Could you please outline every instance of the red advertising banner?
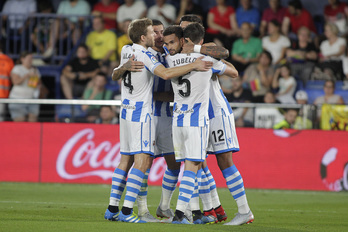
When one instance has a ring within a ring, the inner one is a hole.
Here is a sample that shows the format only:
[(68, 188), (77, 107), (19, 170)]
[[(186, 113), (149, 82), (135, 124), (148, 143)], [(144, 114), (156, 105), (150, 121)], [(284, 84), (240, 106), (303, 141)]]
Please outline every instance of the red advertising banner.
[[(65, 183), (98, 183), (111, 184), (112, 174), (120, 159), (119, 125), (73, 124), (47, 123), (9, 123), (5, 122), (0, 124), (1, 157), (0, 168), (0, 181), (46, 182)], [(238, 128), (237, 132), (240, 144), (241, 150), (233, 155), (234, 162), (241, 173), (246, 188), (287, 189), (316, 190), (326, 190), (335, 191), (348, 190), (348, 147), (345, 142), (348, 137), (347, 132), (335, 131), (305, 130), (301, 131), (289, 130), (281, 130), (277, 131), (266, 129)], [(149, 185), (161, 185), (162, 179), (166, 166), (164, 159), (160, 158), (154, 161), (149, 177)], [(216, 163), (215, 157), (212, 155), (208, 157), (208, 165), (214, 177), (218, 187), (226, 187), (224, 179)]]

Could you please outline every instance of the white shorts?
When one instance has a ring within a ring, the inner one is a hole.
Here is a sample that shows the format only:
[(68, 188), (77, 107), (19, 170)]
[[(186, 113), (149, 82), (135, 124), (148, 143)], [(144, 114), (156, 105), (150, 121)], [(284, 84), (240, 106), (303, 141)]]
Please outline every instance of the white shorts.
[(124, 155), (132, 155), (140, 153), (144, 153), (149, 154), (153, 156), (154, 155), (155, 137), (155, 130), (152, 119), (150, 119), (145, 122), (134, 122), (125, 120), (121, 118), (120, 121), (120, 153)]
[(176, 162), (186, 161), (184, 160), (203, 162), (206, 157), (206, 150), (208, 138), (208, 133), (209, 127), (208, 125), (204, 127), (179, 127), (173, 126), (173, 139), (175, 155)]
[(172, 133), (172, 118), (170, 117), (164, 116), (162, 117), (154, 116), (155, 136), (156, 145), (155, 148), (155, 158), (164, 156), (165, 155), (174, 155), (174, 151)]
[(209, 141), (207, 151), (208, 154), (218, 154), (228, 152), (230, 151), (235, 152), (239, 151), (239, 145), (235, 127), (235, 122), (233, 113), (228, 115), (220, 115), (210, 120)]

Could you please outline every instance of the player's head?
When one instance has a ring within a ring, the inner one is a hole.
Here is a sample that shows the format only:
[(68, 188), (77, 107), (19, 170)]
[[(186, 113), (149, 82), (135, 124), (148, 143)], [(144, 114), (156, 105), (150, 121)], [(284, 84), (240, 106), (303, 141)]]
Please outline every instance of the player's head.
[(162, 22), (158, 20), (154, 19), (152, 20), (153, 24), (153, 28), (155, 35), (154, 39), (155, 43), (155, 47), (159, 49), (162, 49), (164, 43), (163, 40), (163, 35), (164, 27)]
[(128, 29), (128, 34), (133, 43), (144, 45), (146, 47), (153, 47), (154, 45), (154, 33), (152, 25), (152, 20), (147, 18), (142, 18), (144, 19), (136, 19), (131, 22)]
[(183, 40), (183, 30), (180, 26), (174, 25), (166, 28), (163, 33), (164, 39), (164, 44), (167, 48), (169, 51), (170, 55), (174, 55), (181, 52), (182, 48)]
[(192, 14), (186, 14), (188, 15), (183, 15), (180, 19), (180, 27), (185, 28), (190, 24), (195, 22), (200, 24), (203, 25), (203, 23), (200, 17), (196, 15)]
[(191, 23), (183, 30), (183, 34), (185, 39), (188, 38), (195, 44), (203, 44), (203, 41), (205, 33), (204, 27), (201, 24), (197, 23)]

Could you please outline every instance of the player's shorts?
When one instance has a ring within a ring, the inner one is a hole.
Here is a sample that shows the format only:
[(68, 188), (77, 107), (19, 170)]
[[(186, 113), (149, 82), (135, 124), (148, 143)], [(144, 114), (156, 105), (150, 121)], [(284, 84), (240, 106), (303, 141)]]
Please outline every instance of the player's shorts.
[(155, 158), (164, 156), (165, 155), (174, 155), (174, 150), (172, 134), (172, 118), (170, 117), (165, 116), (161, 117), (155, 116), (153, 119), (155, 127), (155, 139), (156, 143), (155, 150)]
[(206, 150), (208, 139), (208, 133), (209, 127), (208, 125), (204, 127), (179, 127), (173, 126), (173, 139), (175, 155), (176, 162), (186, 161), (184, 160), (203, 162), (206, 157)]
[(228, 152), (230, 151), (235, 152), (239, 151), (239, 145), (235, 127), (235, 122), (233, 113), (226, 115), (220, 115), (215, 117), (209, 121), (210, 125), (209, 136), (209, 141), (207, 151), (208, 154), (218, 154)]
[(136, 154), (143, 153), (149, 154), (153, 156), (154, 155), (155, 137), (155, 130), (152, 118), (147, 120), (146, 122), (134, 122), (125, 120), (121, 118), (120, 121), (120, 153), (124, 155), (132, 155)]

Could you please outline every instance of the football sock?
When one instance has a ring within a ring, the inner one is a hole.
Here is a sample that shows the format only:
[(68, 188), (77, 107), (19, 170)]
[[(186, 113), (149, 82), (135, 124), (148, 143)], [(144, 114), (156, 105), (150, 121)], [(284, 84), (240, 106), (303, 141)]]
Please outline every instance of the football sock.
[(195, 172), (187, 170), (185, 170), (179, 187), (179, 195), (177, 203), (176, 210), (178, 210), (182, 212), (185, 212), (186, 209), (192, 196), (194, 189), (196, 174)]
[(132, 209), (141, 187), (143, 179), (145, 174), (139, 170), (134, 168), (133, 168), (128, 176), (128, 178), (126, 186), (126, 193), (124, 201), (123, 207), (127, 207)]
[(149, 211), (147, 205), (147, 200), (148, 182), (148, 177), (150, 170), (151, 169), (147, 169), (144, 176), (139, 193), (137, 199), (138, 211), (138, 215), (142, 215)]
[(176, 210), (175, 213), (175, 215), (177, 215), (179, 219), (180, 219), (184, 217), (184, 213), (182, 211)]
[(117, 213), (119, 211), (119, 207), (117, 206), (113, 206), (109, 205), (108, 208), (108, 210), (112, 213)]
[(176, 170), (172, 170), (167, 168), (164, 174), (162, 182), (162, 193), (160, 203), (160, 208), (163, 210), (169, 209), (170, 207), (170, 203), (171, 199), (176, 187), (178, 181), (178, 177), (180, 172), (180, 169)]
[(204, 170), (206, 176), (209, 182), (210, 188), (210, 192), (212, 203), (214, 208), (219, 207), (217, 206), (221, 205), (217, 191), (216, 186), (215, 180), (214, 179), (207, 165), (203, 170)]
[(208, 211), (212, 209), (213, 207), (211, 195), (210, 186), (208, 178), (206, 176), (205, 172), (201, 168), (202, 173), (201, 177), (201, 181), (199, 187), (199, 197), (201, 198), (203, 206), (203, 211)]
[(238, 212), (242, 214), (245, 214), (249, 212), (250, 208), (249, 208), (246, 196), (242, 177), (241, 176), (235, 165), (232, 166), (221, 171), (226, 181), (227, 186), (232, 195), (236, 202), (238, 207)]
[(120, 169), (116, 168), (112, 176), (112, 184), (110, 196), (109, 205), (112, 206), (119, 206), (119, 203), (123, 192), (126, 185), (127, 172), (124, 171)]
[(198, 170), (197, 173), (197, 175), (195, 179), (195, 184), (193, 193), (190, 202), (189, 200), (189, 205), (192, 212), (197, 210), (200, 211), (199, 196), (199, 187), (201, 172), (201, 170)]
[(122, 213), (125, 215), (130, 215), (132, 211), (132, 208), (126, 207), (122, 207)]

